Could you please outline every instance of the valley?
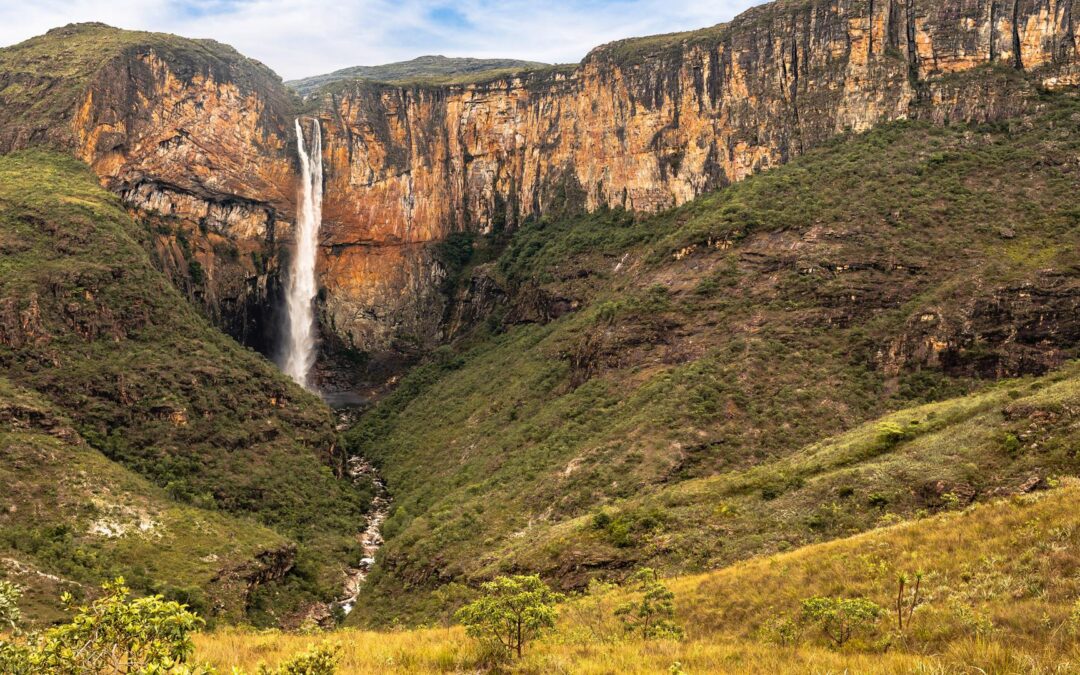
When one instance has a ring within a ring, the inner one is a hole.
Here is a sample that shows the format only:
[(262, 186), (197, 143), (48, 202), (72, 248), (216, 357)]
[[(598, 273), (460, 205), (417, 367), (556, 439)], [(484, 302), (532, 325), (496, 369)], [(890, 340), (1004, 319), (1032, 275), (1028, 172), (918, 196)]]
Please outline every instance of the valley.
[[(17, 593), (0, 599), (0, 671), (77, 672), (18, 655), (62, 634), (73, 609), (118, 597), (108, 584), (120, 576), (135, 598), (180, 603), (195, 615), (179, 660), (160, 671), (259, 672), (260, 664), (309, 663), (279, 672), (393, 672), (1073, 672), (1077, 654), (1080, 546), (1072, 521), (1080, 488), (1080, 58), (1071, 0), (775, 1), (706, 29), (609, 42), (569, 66), (527, 60), (429, 57), (284, 81), (267, 66), (222, 43), (80, 22), (0, 49), (0, 575)], [(493, 606), (496, 585), (535, 577), (549, 600), (510, 643), (487, 640), (467, 610)]]

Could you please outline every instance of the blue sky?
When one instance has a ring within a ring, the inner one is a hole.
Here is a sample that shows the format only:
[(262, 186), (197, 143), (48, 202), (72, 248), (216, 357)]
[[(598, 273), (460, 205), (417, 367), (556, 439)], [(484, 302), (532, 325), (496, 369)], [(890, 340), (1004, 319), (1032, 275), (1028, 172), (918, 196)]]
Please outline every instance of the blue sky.
[(427, 53), (451, 56), (508, 57), (551, 62), (577, 62), (592, 47), (615, 39), (703, 27), (724, 21), (762, 0), (549, 0), (543, 3), (520, 0), (352, 0), (341, 2), (310, 0), (31, 0), (0, 0), (0, 45), (9, 45), (68, 22), (100, 21), (124, 28), (163, 31), (189, 36), (218, 39), (267, 64), (287, 79), (327, 72), (352, 65), (370, 65), (408, 59)]

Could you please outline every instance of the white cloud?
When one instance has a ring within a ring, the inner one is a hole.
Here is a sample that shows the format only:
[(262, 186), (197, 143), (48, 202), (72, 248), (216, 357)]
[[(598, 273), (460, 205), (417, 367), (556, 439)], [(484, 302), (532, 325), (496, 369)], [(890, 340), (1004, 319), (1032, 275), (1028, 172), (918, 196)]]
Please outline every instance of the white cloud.
[[(576, 62), (595, 45), (621, 38), (709, 26), (726, 20), (762, 0), (552, 0), (548, 2), (477, 0), (350, 0), (344, 3), (314, 0), (35, 0), (0, 0), (0, 45), (12, 44), (70, 22), (100, 21), (123, 28), (171, 32), (190, 37), (214, 38), (272, 67), (285, 78), (303, 77), (353, 65), (385, 63), (433, 53), (451, 56), (508, 57), (551, 62)], [(432, 17), (440, 11), (465, 18), (464, 25)]]

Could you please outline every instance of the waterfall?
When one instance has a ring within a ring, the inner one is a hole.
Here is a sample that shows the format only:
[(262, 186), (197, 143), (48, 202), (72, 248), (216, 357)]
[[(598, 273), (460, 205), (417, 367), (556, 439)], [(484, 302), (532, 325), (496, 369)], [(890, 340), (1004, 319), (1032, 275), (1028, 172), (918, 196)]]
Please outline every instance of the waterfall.
[(316, 328), (314, 313), (314, 302), (317, 292), (315, 271), (322, 204), (323, 183), (322, 166), (321, 129), (318, 119), (311, 120), (313, 124), (310, 156), (306, 150), (304, 134), (300, 119), (295, 120), (298, 151), (301, 163), (301, 184), (295, 230), (295, 248), (286, 290), (287, 338), (283, 368), (284, 372), (306, 388), (313, 389), (308, 377), (315, 360)]

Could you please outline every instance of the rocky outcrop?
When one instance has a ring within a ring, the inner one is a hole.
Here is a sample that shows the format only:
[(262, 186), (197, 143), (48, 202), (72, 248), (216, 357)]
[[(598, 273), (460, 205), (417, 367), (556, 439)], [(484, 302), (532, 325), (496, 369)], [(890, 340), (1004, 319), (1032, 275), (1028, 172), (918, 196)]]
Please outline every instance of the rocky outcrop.
[[(326, 236), (332, 255), (360, 257), (387, 243), (394, 246), (437, 240), (456, 230), (506, 228), (571, 202), (586, 209), (608, 206), (651, 212), (683, 203), (704, 192), (780, 163), (847, 130), (862, 131), (884, 120), (926, 118), (941, 122), (1000, 118), (1024, 109), (1035, 86), (1066, 86), (1078, 82), (1076, 24), (1071, 1), (1041, 0), (943, 2), (939, 0), (815, 1), (781, 1), (750, 10), (728, 24), (696, 32), (615, 43), (594, 50), (577, 68), (548, 70), (476, 85), (408, 88), (358, 84), (322, 100), (327, 171)], [(327, 306), (336, 330), (364, 347), (379, 344), (379, 313), (359, 311), (378, 295), (384, 313), (422, 315), (427, 305), (410, 306), (412, 294), (386, 297), (377, 288), (385, 282), (376, 275), (342, 276), (333, 272), (352, 266), (328, 265), (328, 285), (338, 307)], [(414, 255), (409, 262), (400, 289), (422, 275), (424, 262)], [(976, 78), (960, 76), (979, 68)]]
[(996, 378), (1027, 374), (1041, 374), (1062, 364), (1072, 356), (1075, 345), (1080, 344), (1080, 282), (1074, 272), (1046, 272), (1036, 274), (1034, 281), (1003, 288), (995, 288), (966, 302), (934, 305), (914, 314), (901, 333), (878, 357), (882, 370), (890, 374), (925, 368), (939, 369), (952, 374)]
[(281, 579), (292, 570), (296, 562), (297, 548), (293, 543), (259, 551), (253, 558), (237, 565), (219, 570), (211, 580), (217, 596), (213, 608), (215, 613), (223, 613), (230, 607), (238, 607), (248, 608), (253, 593), (261, 586)]
[(222, 327), (249, 344), (267, 344), (265, 316), (252, 309), (271, 305), (279, 240), (291, 219), (295, 190), (291, 132), (295, 103), (274, 72), (221, 44), (166, 35), (121, 31), (98, 24), (79, 24), (58, 29), (0, 52), (0, 152), (41, 144), (64, 147), (91, 166), (105, 185), (152, 225), (153, 248), (162, 267)]

